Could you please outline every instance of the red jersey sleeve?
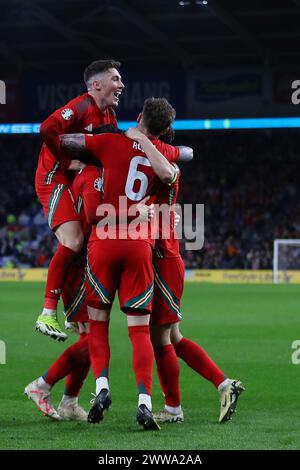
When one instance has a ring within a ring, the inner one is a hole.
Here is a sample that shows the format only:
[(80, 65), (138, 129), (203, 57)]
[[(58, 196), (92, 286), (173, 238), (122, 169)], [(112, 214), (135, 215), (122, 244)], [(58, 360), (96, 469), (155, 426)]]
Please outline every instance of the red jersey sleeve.
[(44, 121), (41, 125), (40, 130), (43, 140), (48, 148), (58, 161), (60, 161), (64, 166), (68, 167), (70, 163), (70, 159), (68, 155), (62, 150), (59, 137), (61, 134), (70, 133), (70, 129), (74, 126), (74, 122), (79, 120), (78, 113), (75, 106), (67, 105), (68, 107), (58, 109)]
[(178, 148), (171, 145), (165, 143), (161, 141), (160, 140), (158, 146), (157, 144), (157, 149), (166, 157), (168, 161), (173, 162), (177, 162), (179, 158), (179, 150)]
[(50, 117), (56, 118), (58, 130), (61, 134), (71, 133), (74, 128), (74, 124), (78, 123), (79, 119), (79, 114), (77, 109), (75, 105), (70, 103), (69, 103), (64, 107), (60, 108), (53, 113)]

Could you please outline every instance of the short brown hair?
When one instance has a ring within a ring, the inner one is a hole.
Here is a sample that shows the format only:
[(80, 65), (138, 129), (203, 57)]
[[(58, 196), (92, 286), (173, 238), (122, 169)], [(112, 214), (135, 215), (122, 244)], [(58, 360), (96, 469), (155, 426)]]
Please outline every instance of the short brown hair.
[(145, 126), (150, 133), (155, 136), (160, 134), (167, 129), (168, 129), (174, 120), (176, 115), (176, 111), (171, 105), (165, 98), (156, 98), (152, 97), (145, 100), (142, 113), (143, 115), (143, 121)]
[(112, 59), (109, 59), (105, 60), (98, 60), (93, 62), (86, 67), (84, 71), (84, 81), (86, 85), (87, 85), (90, 79), (91, 78), (95, 75), (106, 71), (111, 68), (116, 68), (118, 71), (121, 66), (121, 63)]

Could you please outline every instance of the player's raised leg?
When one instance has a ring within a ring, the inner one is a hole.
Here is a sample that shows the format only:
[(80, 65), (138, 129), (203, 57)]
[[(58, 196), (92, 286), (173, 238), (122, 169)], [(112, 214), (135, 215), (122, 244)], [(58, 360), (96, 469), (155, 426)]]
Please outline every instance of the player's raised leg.
[(75, 98), (64, 106), (58, 109), (41, 124), (40, 132), (44, 142), (40, 152), (35, 181), (36, 192), (42, 205), (51, 230), (55, 231), (61, 245), (50, 264), (45, 297), (44, 309), (36, 324), (37, 330), (58, 340), (66, 340), (66, 334), (62, 332), (56, 318), (56, 307), (70, 262), (81, 249), (83, 238), (81, 228), (78, 224), (80, 218), (74, 207), (70, 186), (73, 179), (72, 172), (81, 170), (85, 165), (78, 160), (71, 160), (69, 154), (61, 147), (60, 135), (72, 132), (84, 133), (87, 128), (91, 130), (105, 124), (117, 125), (113, 108), (118, 106), (120, 95), (124, 87), (119, 73), (120, 63), (113, 60), (99, 60), (91, 63), (84, 71), (84, 80), (87, 88), (87, 92)]
[(68, 337), (61, 329), (57, 319), (57, 305), (68, 274), (68, 270), (71, 264), (82, 248), (84, 239), (80, 220), (75, 208), (70, 191), (64, 184), (53, 185), (43, 188), (43, 192), (39, 193), (37, 188), (38, 195), (43, 205), (46, 218), (50, 227), (55, 234), (60, 244), (49, 265), (44, 300), (44, 307), (36, 322), (36, 330), (57, 340), (63, 341)]

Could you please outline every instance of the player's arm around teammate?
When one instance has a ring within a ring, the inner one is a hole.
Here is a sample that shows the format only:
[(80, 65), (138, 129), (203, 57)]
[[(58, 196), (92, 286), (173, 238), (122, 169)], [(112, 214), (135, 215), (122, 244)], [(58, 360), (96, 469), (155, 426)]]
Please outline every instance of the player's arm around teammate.
[[(128, 330), (133, 350), (133, 366), (139, 391), (138, 420), (146, 429), (157, 428), (151, 414), (151, 393), (153, 350), (149, 334), (149, 318), (153, 288), (153, 275), (151, 245), (150, 241), (136, 240), (121, 241), (113, 239), (103, 240), (93, 237), (89, 244), (87, 273), (88, 271), (87, 300), (90, 316), (90, 349), (92, 364), (96, 380), (96, 398), (89, 415), (89, 422), (99, 422), (103, 417), (103, 411), (109, 407), (110, 401), (108, 377), (109, 359), (108, 324), (110, 309), (116, 290), (118, 289), (121, 308), (128, 315)], [(148, 194), (155, 196), (156, 186), (159, 182), (141, 148), (125, 136), (84, 136), (85, 146), (102, 163), (104, 171), (104, 203), (117, 205), (120, 195), (127, 198), (130, 207)], [(151, 114), (152, 126), (146, 131), (171, 162), (178, 158), (178, 151), (173, 147), (164, 145), (157, 141), (158, 136), (169, 126), (174, 117), (174, 109), (164, 100), (149, 99), (145, 103), (143, 112)], [(153, 124), (157, 119), (155, 112), (160, 105), (164, 108), (168, 121), (165, 126), (160, 119), (160, 127), (156, 134)], [(83, 136), (77, 136), (76, 147), (84, 147)], [(73, 136), (66, 136), (61, 139), (72, 147)], [(143, 185), (133, 186), (137, 176), (143, 181)], [(171, 166), (172, 178), (175, 170)], [(136, 165), (140, 165), (137, 172)]]
[[(162, 183), (170, 185), (175, 181), (178, 175), (179, 169), (175, 167), (161, 154), (142, 130), (145, 126), (142, 114), (141, 114), (138, 121), (140, 129), (136, 128), (131, 128), (126, 131), (126, 135), (133, 140), (137, 141), (146, 154), (152, 166), (153, 170), (162, 182)], [(186, 146), (177, 147), (179, 151), (178, 161), (189, 161), (193, 159), (193, 149)], [(166, 129), (165, 133), (170, 130)]]

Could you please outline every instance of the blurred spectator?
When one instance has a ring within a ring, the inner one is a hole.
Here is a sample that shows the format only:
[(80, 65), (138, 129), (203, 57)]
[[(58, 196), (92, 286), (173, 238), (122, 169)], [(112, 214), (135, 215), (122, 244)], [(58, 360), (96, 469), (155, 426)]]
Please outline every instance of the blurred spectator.
[[(273, 242), (274, 238), (300, 238), (300, 136), (297, 130), (276, 130), (272, 131), (228, 131), (182, 132), (177, 134), (175, 144), (191, 145), (194, 149), (194, 161), (183, 166), (179, 202), (184, 203), (200, 203), (205, 205), (205, 241), (203, 249), (196, 251), (186, 251), (183, 239), (181, 243), (181, 250), (187, 268), (224, 269), (272, 269)], [(43, 212), (35, 194), (34, 185), (34, 178), (41, 141), (39, 135), (2, 135), (0, 141), (1, 174), (0, 172), (0, 267), (47, 267), (57, 244), (56, 240), (45, 222)], [(286, 251), (284, 262), (288, 266), (300, 269), (300, 248)]]
[[(194, 161), (183, 166), (180, 201), (184, 203), (201, 203), (205, 205), (205, 241), (203, 249), (198, 252), (186, 252), (182, 248), (182, 253), (187, 268), (236, 269), (272, 269), (273, 255), (273, 239), (278, 238), (300, 238), (300, 156), (299, 152), (300, 136), (297, 130), (280, 130), (268, 131), (188, 132), (177, 134), (175, 143), (189, 145), (194, 148)], [(296, 257), (288, 254), (287, 265), (297, 265), (291, 260)], [(300, 258), (300, 248), (295, 250)], [(184, 248), (183, 241), (180, 246)]]

